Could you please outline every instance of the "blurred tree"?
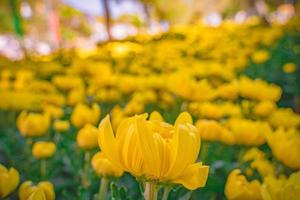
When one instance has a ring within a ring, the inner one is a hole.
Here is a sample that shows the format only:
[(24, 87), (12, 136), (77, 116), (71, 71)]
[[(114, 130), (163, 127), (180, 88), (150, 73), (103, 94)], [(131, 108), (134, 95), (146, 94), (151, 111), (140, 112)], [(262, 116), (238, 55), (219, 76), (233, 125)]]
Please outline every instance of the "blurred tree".
[(139, 0), (139, 2), (141, 2), (143, 6), (143, 8), (145, 15), (145, 22), (146, 26), (149, 26), (151, 22), (152, 15), (151, 14), (151, 8), (153, 5), (154, 0)]
[(24, 33), (23, 32), (22, 23), (20, 13), (20, 1), (18, 0), (10, 0), (11, 11), (12, 13), (14, 24), (15, 29), (16, 33), (19, 37), (22, 37)]
[(50, 34), (52, 42), (55, 46), (57, 48), (59, 48), (61, 39), (60, 36), (60, 26), (58, 10), (59, 10), (59, 5), (61, 4), (60, 0), (44, 0), (46, 5), (46, 10), (48, 23), (48, 27), (50, 31)]
[(154, 13), (158, 19), (168, 21), (170, 24), (181, 23), (186, 21), (186, 16), (185, 16), (188, 11), (188, 2), (184, 0), (148, 0), (150, 1), (153, 8)]
[(22, 19), (20, 15), (20, 0), (1, 0), (0, 3), (0, 19), (1, 17), (0, 26), (0, 31), (3, 32), (7, 33), (8, 32), (14, 32), (20, 37), (22, 37), (24, 33), (22, 25)]
[(109, 0), (101, 0), (103, 5), (105, 18), (105, 22), (108, 38), (110, 40), (112, 40), (111, 27), (111, 15), (109, 3)]
[(5, 1), (0, 1), (0, 32), (4, 33), (7, 32), (13, 32), (14, 30), (13, 21), (12, 21), (10, 5), (8, 4), (11, 3), (7, 0)]
[(149, 17), (149, 13), (155, 16), (160, 20), (166, 20), (171, 24), (184, 23), (188, 23), (196, 21), (202, 16), (208, 14), (212, 12), (224, 12), (225, 8), (230, 6), (235, 8), (234, 12), (238, 10), (237, 8), (237, 0), (138, 0), (144, 5), (145, 15)]
[(60, 30), (62, 35), (62, 39), (67, 40), (72, 40), (77, 36), (86, 36), (90, 35), (91, 31), (91, 28), (87, 22), (86, 16), (81, 12), (70, 6), (63, 4), (59, 6), (60, 24)]

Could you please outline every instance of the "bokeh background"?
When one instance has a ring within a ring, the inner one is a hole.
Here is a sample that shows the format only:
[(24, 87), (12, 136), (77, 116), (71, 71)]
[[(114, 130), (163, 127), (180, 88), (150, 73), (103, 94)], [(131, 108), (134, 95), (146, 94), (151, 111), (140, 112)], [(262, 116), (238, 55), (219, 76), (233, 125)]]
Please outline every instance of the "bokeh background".
[[(156, 111), (154, 115), (161, 115), (161, 120), (173, 124), (180, 112), (187, 111), (192, 115), (195, 126), (201, 135), (201, 150), (197, 160), (211, 167), (206, 186), (192, 191), (179, 185), (173, 186), (168, 199), (193, 200), (205, 199), (258, 200), (286, 200), (298, 200), (300, 193), (299, 171), (300, 139), (300, 1), (296, 0), (0, 0), (0, 164), (8, 168), (14, 167), (20, 175), (19, 182), (5, 198), (15, 200), (20, 199), (20, 185), (29, 179), (35, 184), (41, 181), (50, 181), (57, 200), (84, 199), (96, 199), (102, 176), (91, 164), (91, 158), (100, 150), (97, 141), (97, 128), (99, 123), (107, 114), (111, 115), (112, 124), (114, 131), (123, 119), (134, 115)], [(138, 177), (126, 172), (121, 178), (111, 179), (106, 199), (143, 199), (143, 185)], [(56, 148), (47, 158), (40, 158), (41, 151), (32, 149), (41, 141), (51, 142)], [(0, 179), (0, 200), (3, 192), (8, 179)], [(163, 199), (163, 188), (158, 192), (158, 199)], [(241, 175), (232, 175), (235, 169), (241, 170)], [(0, 176), (7, 172), (0, 167)]]

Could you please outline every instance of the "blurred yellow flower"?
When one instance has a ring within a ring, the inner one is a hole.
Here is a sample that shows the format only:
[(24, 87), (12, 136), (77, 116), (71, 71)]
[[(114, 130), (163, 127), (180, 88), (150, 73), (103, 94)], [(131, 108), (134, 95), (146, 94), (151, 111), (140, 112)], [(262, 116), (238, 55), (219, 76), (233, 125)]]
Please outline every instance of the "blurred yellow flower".
[(283, 72), (290, 74), (288, 73), (294, 73), (297, 69), (297, 65), (293, 63), (287, 63), (285, 64), (284, 64), (282, 68)]
[(270, 115), (268, 120), (271, 125), (277, 128), (278, 127), (292, 128), (296, 128), (300, 126), (300, 115), (294, 112), (293, 111), (291, 108), (280, 108), (282, 109), (278, 109)]
[(8, 169), (4, 166), (1, 163), (0, 166), (0, 198), (3, 199), (16, 189), (17, 185), (18, 186), (20, 179), (19, 174), (17, 170), (13, 168)]
[(77, 88), (70, 90), (68, 93), (67, 97), (67, 101), (68, 105), (75, 106), (77, 104), (81, 103), (85, 103), (86, 99), (84, 88)]
[(123, 109), (118, 105), (116, 105), (116, 107), (115, 105), (111, 111), (112, 121), (113, 130), (117, 130), (117, 128), (121, 122), (122, 121), (126, 118), (126, 115)]
[(238, 97), (239, 93), (238, 82), (236, 81), (232, 81), (232, 82), (225, 84), (220, 85), (217, 89), (218, 95), (219, 96), (224, 99), (233, 100), (234, 100)]
[(255, 106), (253, 111), (255, 115), (264, 117), (269, 116), (272, 112), (276, 110), (276, 104), (274, 102), (270, 101), (262, 101), (255, 105)]
[(52, 157), (56, 150), (56, 145), (52, 142), (35, 142), (32, 148), (32, 154), (35, 158), (40, 159), (42, 159)]
[(263, 159), (265, 157), (265, 153), (257, 148), (253, 147), (255, 148), (250, 148), (250, 149), (246, 151), (242, 158), (244, 162), (245, 161), (249, 161), (259, 159)]
[(86, 124), (85, 126), (78, 131), (76, 139), (78, 146), (83, 149), (86, 150), (94, 148), (98, 146), (98, 142), (97, 139), (99, 131), (97, 128), (90, 124)]
[(99, 152), (95, 154), (92, 159), (92, 166), (94, 170), (99, 176), (106, 177), (118, 177), (122, 176), (123, 172), (122, 168), (119, 167), (112, 164), (108, 158), (107, 158), (103, 152)]
[(64, 111), (63, 108), (56, 106), (48, 104), (47, 103), (44, 107), (43, 105), (43, 109), (44, 113), (48, 114), (51, 118), (56, 119), (62, 117), (64, 115)]
[(264, 182), (262, 186), (262, 192), (263, 200), (298, 200), (300, 196), (300, 171), (290, 174), (289, 178), (283, 177), (278, 178), (278, 179), (273, 176), (268, 177), (264, 179)]
[(107, 46), (110, 51), (112, 57), (116, 58), (120, 58), (125, 57), (130, 53), (134, 53), (133, 52), (137, 53), (143, 50), (143, 47), (140, 45), (139, 44), (127, 41), (128, 42), (112, 42), (107, 45), (109, 46)]
[(225, 144), (232, 145), (235, 143), (235, 139), (233, 134), (228, 130), (221, 125), (221, 124), (216, 121), (212, 120), (198, 120), (196, 123), (196, 127), (198, 130), (200, 134), (202, 139), (208, 141), (219, 141)]
[(261, 184), (256, 180), (249, 182), (246, 178), (246, 177), (242, 175), (240, 170), (238, 169), (234, 169), (236, 170), (231, 171), (227, 179), (225, 187), (225, 194), (228, 200), (262, 200), (261, 192), (260, 190)]
[(44, 135), (47, 134), (48, 129), (50, 124), (50, 118), (48, 114), (29, 113), (26, 111), (22, 111), (18, 117), (17, 120), (17, 126), (21, 134), (25, 137), (39, 137)]
[(124, 112), (128, 115), (140, 114), (141, 113), (144, 111), (144, 103), (140, 101), (132, 100), (128, 102), (124, 109)]
[(273, 84), (269, 84), (265, 81), (260, 79), (253, 80), (247, 77), (244, 76), (239, 79), (239, 92), (242, 97), (260, 101), (267, 100), (276, 102), (280, 99), (282, 92), (281, 88), (278, 86)]
[(29, 70), (23, 70), (23, 69), (19, 71), (16, 74), (16, 75), (14, 83), (14, 88), (17, 90), (26, 90), (28, 85), (28, 83), (29, 83), (33, 80), (34, 74), (34, 72)]
[(101, 89), (103, 90), (98, 90), (95, 96), (95, 100), (102, 102), (112, 102), (117, 101), (121, 99), (122, 95), (117, 89)]
[[(116, 136), (115, 137), (110, 123), (109, 116), (105, 117), (101, 122), (99, 126), (100, 132), (98, 136), (99, 145), (101, 149), (112, 163), (117, 166), (122, 168), (137, 177), (145, 177), (147, 181), (170, 182), (180, 184), (191, 190), (205, 186), (208, 174), (208, 166), (203, 166), (202, 163), (195, 163), (197, 159), (200, 148), (200, 137), (196, 129), (192, 124), (192, 118), (188, 113), (184, 112), (179, 115), (174, 126), (170, 126), (168, 129), (172, 134), (172, 138), (164, 138), (159, 132), (153, 131), (153, 126), (157, 126), (157, 123), (147, 120), (145, 115), (141, 115), (126, 119), (122, 121), (118, 128)], [(163, 126), (166, 123), (161, 122)]]
[(54, 120), (53, 126), (54, 130), (58, 132), (67, 132), (69, 130), (70, 126), (70, 124), (68, 120), (56, 120), (55, 122)]
[(265, 143), (265, 134), (269, 134), (273, 131), (272, 130), (268, 123), (260, 121), (255, 121), (244, 119), (237, 119), (232, 118), (227, 121), (225, 125), (232, 133), (234, 136), (236, 144), (240, 144), (250, 146), (259, 146)]
[(82, 88), (84, 85), (83, 81), (80, 77), (74, 76), (61, 75), (57, 75), (52, 78), (52, 83), (58, 88), (65, 91), (70, 90), (76, 88)]
[(252, 167), (250, 168), (256, 169), (261, 176), (264, 177), (271, 176), (276, 174), (276, 170), (274, 165), (268, 160), (264, 158), (265, 159), (257, 159), (252, 161), (250, 166)]
[(95, 103), (91, 105), (91, 107), (85, 104), (77, 104), (74, 109), (71, 116), (71, 122), (76, 128), (80, 128), (89, 123), (95, 125), (98, 121), (100, 117), (101, 113), (100, 107), (96, 104)]
[(266, 157), (265, 153), (257, 148), (250, 148), (243, 156), (243, 161), (252, 161), (250, 162), (250, 166), (252, 169), (256, 169), (258, 172), (262, 177), (273, 176), (275, 175), (275, 167)]
[(19, 191), (19, 199), (22, 200), (55, 200), (55, 194), (53, 184), (49, 182), (45, 181), (38, 183), (35, 187), (31, 181), (26, 181), (20, 186)]
[(300, 135), (298, 131), (293, 129), (286, 131), (282, 128), (277, 129), (273, 134), (269, 134), (267, 138), (267, 142), (271, 149), (274, 156), (284, 164), (289, 167), (293, 169), (300, 169), (300, 161), (299, 157), (300, 153)]
[(249, 78), (244, 76), (239, 79), (239, 92), (241, 96), (247, 98), (261, 101), (266, 100), (275, 101), (275, 102), (279, 100), (281, 96), (282, 92), (281, 88), (276, 85), (270, 84), (260, 79), (252, 80)]
[(202, 117), (200, 118), (216, 119), (220, 119), (226, 117), (240, 117), (241, 115), (241, 110), (239, 106), (234, 104), (230, 102), (217, 103), (211, 102), (191, 102), (188, 107), (191, 112), (197, 116)]
[(255, 51), (252, 55), (252, 57), (251, 57), (254, 63), (259, 64), (265, 63), (268, 59), (269, 61), (270, 56), (269, 52), (265, 50), (257, 50), (259, 51)]
[(164, 107), (169, 107), (174, 105), (175, 101), (174, 97), (169, 93), (167, 92), (161, 92), (159, 95), (159, 97), (161, 101), (161, 106)]

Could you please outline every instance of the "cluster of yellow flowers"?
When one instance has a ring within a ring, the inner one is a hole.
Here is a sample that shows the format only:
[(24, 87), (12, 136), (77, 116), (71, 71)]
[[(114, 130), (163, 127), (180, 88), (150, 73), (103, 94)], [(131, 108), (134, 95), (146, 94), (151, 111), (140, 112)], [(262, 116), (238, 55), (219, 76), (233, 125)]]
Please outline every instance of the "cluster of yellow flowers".
[[(115, 177), (120, 177), (125, 170), (146, 183), (149, 187), (158, 189), (160, 185), (170, 185), (181, 184), (188, 189), (193, 190), (205, 185), (208, 175), (208, 167), (197, 161), (198, 156), (200, 149), (201, 139), (200, 134), (197, 129), (193, 126), (192, 117), (186, 112), (181, 113), (178, 117), (174, 125), (169, 124), (163, 121), (163, 117), (157, 112), (153, 112), (147, 121), (147, 114), (139, 115), (129, 118), (125, 118), (121, 120), (114, 135), (109, 116), (105, 117), (101, 122), (98, 129), (92, 125), (99, 120), (99, 107), (95, 105), (92, 109), (85, 105), (79, 105), (73, 111), (71, 117), (71, 121), (74, 126), (80, 128), (77, 134), (77, 145), (87, 153), (92, 149), (99, 145), (101, 151), (94, 155), (91, 161), (93, 170), (107, 182), (106, 178)], [(44, 115), (33, 113), (27, 114), (21, 113), (17, 120), (20, 133), (26, 137), (40, 137), (47, 133), (49, 122), (49, 118), (45, 118)], [(48, 142), (38, 141), (32, 145), (32, 155), (36, 158), (41, 160), (41, 174), (45, 173), (46, 159), (52, 157), (56, 150), (56, 145), (52, 142)], [(54, 121), (59, 124), (57, 131), (66, 131), (65, 127), (69, 129), (69, 124), (64, 121)], [(156, 189), (151, 189), (152, 193), (146, 194), (157, 195)], [(80, 113), (77, 109), (83, 109)]]
[(243, 162), (246, 162), (251, 161), (250, 168), (248, 168), (246, 172), (250, 177), (253, 173), (253, 170), (257, 170), (259, 174), (263, 177), (274, 175), (276, 174), (275, 171), (275, 167), (267, 158), (266, 154), (262, 151), (257, 148), (250, 148), (243, 156)]
[[(21, 185), (19, 189), (19, 199), (22, 200), (53, 200), (55, 199), (55, 195), (54, 188), (52, 184), (52, 183), (44, 181), (45, 182), (39, 182), (37, 186), (33, 186), (33, 183), (30, 181), (26, 181), (21, 184)], [(20, 180), (19, 173), (16, 169), (12, 168), (8, 169), (4, 166), (0, 164), (0, 198), (3, 199), (16, 189), (19, 184)]]
[(249, 146), (259, 146), (265, 143), (265, 139), (264, 135), (273, 132), (267, 122), (254, 121), (245, 119), (231, 118), (222, 125), (214, 120), (198, 120), (196, 125), (198, 129), (202, 134), (203, 140), (212, 141), (219, 141), (223, 143), (231, 145), (235, 144), (239, 144)]
[(247, 199), (256, 200), (283, 200), (287, 199), (291, 200), (295, 200), (299, 199), (300, 191), (299, 185), (300, 175), (299, 171), (292, 174), (288, 177), (283, 175), (279, 177), (273, 176), (267, 176), (261, 184), (258, 180), (248, 181), (246, 177), (242, 174), (240, 170), (236, 169), (229, 174), (225, 188), (225, 192), (226, 196), (229, 200), (243, 200)]
[(271, 149), (274, 156), (283, 163), (287, 166), (293, 169), (300, 169), (300, 162), (299, 158), (300, 150), (300, 135), (299, 130), (291, 129), (285, 131), (284, 129), (280, 128), (272, 134), (271, 134), (267, 137), (267, 141)]
[(239, 96), (256, 100), (269, 100), (276, 101), (280, 98), (281, 90), (276, 86), (268, 84), (261, 80), (252, 80), (248, 78), (238, 76), (238, 72), (246, 67), (249, 58), (261, 62), (267, 61), (268, 54), (267, 50), (260, 50), (258, 46), (269, 46), (282, 35), (281, 27), (274, 26), (270, 28), (258, 27), (253, 28), (251, 24), (240, 25), (225, 23), (220, 28), (208, 28), (200, 25), (174, 28), (167, 34), (166, 39), (134, 42), (114, 42), (104, 45), (97, 50), (84, 53), (82, 50), (77, 50), (72, 60), (70, 67), (63, 67), (50, 60), (45, 62), (39, 61), (40, 67), (29, 66), (20, 68), (13, 68), (1, 70), (0, 83), (0, 109), (14, 109), (19, 110), (24, 109), (39, 110), (49, 104), (59, 106), (69, 105), (73, 106), (79, 103), (87, 103), (87, 96), (98, 102), (104, 102), (119, 101), (129, 95), (130, 99), (125, 109), (129, 115), (136, 112), (142, 113), (146, 103), (157, 103), (163, 106), (169, 106), (174, 104), (177, 97), (189, 101), (207, 101), (219, 99), (235, 101)]

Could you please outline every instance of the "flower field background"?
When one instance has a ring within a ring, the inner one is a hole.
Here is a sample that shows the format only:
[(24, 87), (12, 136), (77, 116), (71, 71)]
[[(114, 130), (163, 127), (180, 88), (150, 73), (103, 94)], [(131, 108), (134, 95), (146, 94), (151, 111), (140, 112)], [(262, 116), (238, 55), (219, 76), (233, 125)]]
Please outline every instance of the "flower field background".
[[(285, 25), (265, 25), (254, 17), (243, 25), (225, 22), (219, 27), (215, 28), (198, 25), (171, 28), (168, 32), (154, 36), (140, 35), (124, 41), (106, 43), (91, 51), (76, 49), (68, 51), (62, 50), (48, 56), (27, 55), (26, 59), (14, 62), (1, 58), (0, 63), (0, 198), (15, 199), (58, 199), (143, 199), (149, 183), (157, 189), (158, 196), (150, 197), (146, 195), (146, 199), (212, 199), (295, 200), (300, 198), (300, 137), (299, 133), (300, 83), (300, 21), (297, 17)], [(175, 164), (168, 160), (168, 155), (182, 158)], [(197, 164), (197, 169), (184, 173), (188, 166)], [(101, 194), (101, 189), (107, 189), (105, 198)], [(167, 172), (162, 169), (169, 167), (174, 174)], [(172, 146), (172, 141), (178, 141), (176, 148)], [(135, 123), (131, 128), (125, 123)], [(156, 144), (164, 150), (157, 150)]]

